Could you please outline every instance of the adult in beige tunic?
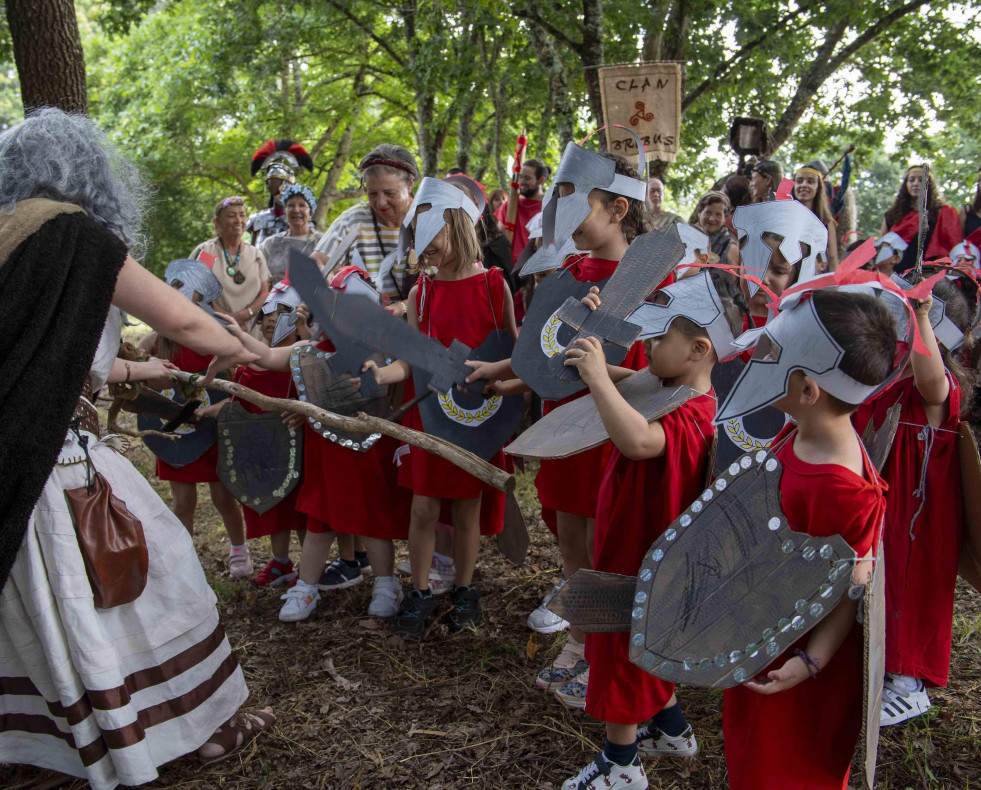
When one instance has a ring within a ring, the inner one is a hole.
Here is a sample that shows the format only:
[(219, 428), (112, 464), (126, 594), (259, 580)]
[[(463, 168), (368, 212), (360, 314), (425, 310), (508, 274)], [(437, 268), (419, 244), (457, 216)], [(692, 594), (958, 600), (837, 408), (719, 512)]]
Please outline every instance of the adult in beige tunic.
[(202, 251), (214, 257), (213, 271), (222, 286), (222, 295), (214, 304), (215, 308), (234, 317), (243, 328), (248, 328), (257, 311), (262, 307), (265, 294), (269, 291), (271, 276), (263, 256), (257, 248), (244, 242), (244, 234), (247, 222), (247, 214), (244, 198), (233, 196), (219, 201), (215, 208), (213, 221), (216, 237), (197, 245), (189, 257), (197, 259)]

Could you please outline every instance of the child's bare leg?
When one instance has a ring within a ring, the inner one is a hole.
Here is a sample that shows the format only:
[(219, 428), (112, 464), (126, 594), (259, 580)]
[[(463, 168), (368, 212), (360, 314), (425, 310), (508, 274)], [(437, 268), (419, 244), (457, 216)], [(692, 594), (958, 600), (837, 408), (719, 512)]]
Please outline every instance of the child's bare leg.
[(270, 546), (274, 558), (287, 559), (289, 558), (291, 535), (291, 530), (283, 530), (283, 531), (270, 535)]
[(607, 723), (606, 725), (607, 739), (612, 743), (620, 745), (631, 745), (635, 743), (637, 734), (637, 724), (630, 725)]
[(366, 537), (362, 537), (363, 542), (375, 577), (388, 577), (394, 575), (394, 558), (395, 554), (393, 541), (389, 540)]
[(212, 501), (222, 519), (227, 534), (230, 542), (233, 546), (242, 546), (245, 542), (245, 535), (244, 520), (241, 508), (231, 493), (219, 482), (208, 483)]
[(338, 545), (338, 551), (340, 558), (348, 562), (354, 562), (355, 558), (355, 536), (340, 533), (336, 533)]
[(193, 534), (194, 520), (197, 498), (196, 484), (192, 483), (171, 481), (170, 485), (172, 493), (172, 510), (177, 517), (192, 536)]
[(317, 584), (329, 558), (336, 533), (332, 532), (318, 532), (308, 531), (304, 541), (300, 559), (300, 580), (312, 586)]
[(452, 512), (455, 529), (455, 539), (454, 558), (456, 566), (456, 585), (465, 586), (471, 585), (480, 542), (480, 527), (479, 523), (481, 496), (472, 499), (454, 500), (452, 506)]
[[(579, 515), (556, 511), (556, 521), (559, 546), (563, 562), (563, 577), (568, 580), (579, 568), (592, 568), (588, 536), (589, 531), (588, 526), (593, 520)], [(578, 642), (582, 643), (585, 637), (585, 632), (570, 626), (570, 634)]]
[(409, 533), (409, 552), (414, 588), (418, 590), (429, 590), (429, 572), (436, 541), (436, 524), (439, 516), (441, 501), (436, 498), (414, 495), (412, 500)]

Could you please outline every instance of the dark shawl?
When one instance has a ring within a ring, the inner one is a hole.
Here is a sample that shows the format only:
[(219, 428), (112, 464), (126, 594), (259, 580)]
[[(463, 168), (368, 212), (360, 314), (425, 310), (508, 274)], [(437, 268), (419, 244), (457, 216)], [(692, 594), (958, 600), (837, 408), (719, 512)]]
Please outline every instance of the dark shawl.
[(75, 206), (37, 198), (17, 203), (12, 214), (0, 211), (0, 450), (0, 588), (4, 585), (24, 536), (30, 516), (58, 456), (74, 410), (99, 343), (119, 272), (126, 258), (127, 248), (118, 238)]

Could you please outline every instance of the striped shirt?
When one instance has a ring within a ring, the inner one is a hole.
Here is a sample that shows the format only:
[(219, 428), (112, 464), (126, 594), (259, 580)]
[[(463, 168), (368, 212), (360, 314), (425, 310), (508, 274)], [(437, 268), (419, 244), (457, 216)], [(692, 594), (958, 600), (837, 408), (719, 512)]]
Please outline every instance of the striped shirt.
[[(374, 279), (379, 271), (381, 263), (385, 256), (395, 251), (397, 247), (400, 228), (386, 228), (380, 224), (376, 225), (368, 203), (362, 203), (343, 212), (331, 225), (316, 246), (316, 251), (326, 256), (330, 261), (335, 252), (346, 246), (341, 260), (331, 263), (345, 265), (351, 264), (351, 249), (356, 248), (370, 276)], [(399, 297), (398, 289), (392, 277), (386, 277), (383, 294), (390, 297)], [(405, 261), (396, 264), (393, 270), (395, 274), (401, 275), (405, 267)]]

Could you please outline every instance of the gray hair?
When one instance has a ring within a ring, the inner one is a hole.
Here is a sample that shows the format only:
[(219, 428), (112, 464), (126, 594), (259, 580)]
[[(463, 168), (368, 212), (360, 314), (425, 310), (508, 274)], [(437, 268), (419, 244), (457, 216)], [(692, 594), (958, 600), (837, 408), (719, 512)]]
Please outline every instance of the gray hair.
[(136, 165), (126, 158), (94, 123), (82, 115), (67, 114), (56, 108), (44, 108), (32, 114), (22, 122), (0, 134), (0, 208), (30, 198), (45, 198), (75, 204), (121, 239), (134, 257), (141, 257), (146, 248), (146, 237), (142, 230), (144, 211), (152, 193)]
[(363, 179), (371, 173), (379, 172), (397, 176), (411, 188), (414, 183), (419, 180), (420, 174), (415, 157), (404, 147), (392, 144), (380, 144), (361, 160), (358, 167)]

